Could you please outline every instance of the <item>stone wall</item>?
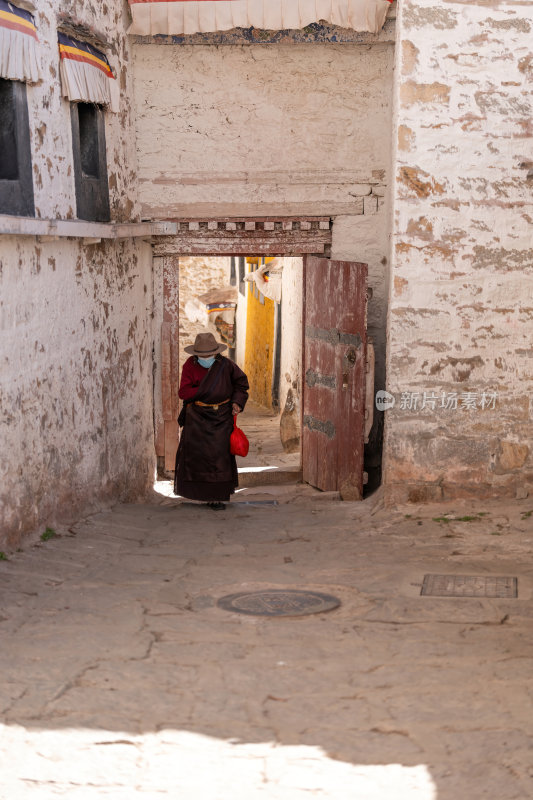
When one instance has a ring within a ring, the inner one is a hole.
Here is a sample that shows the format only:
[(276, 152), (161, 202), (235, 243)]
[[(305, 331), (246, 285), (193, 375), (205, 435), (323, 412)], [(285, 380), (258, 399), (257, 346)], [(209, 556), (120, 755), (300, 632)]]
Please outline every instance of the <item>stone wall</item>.
[[(149, 245), (130, 239), (89, 243), (83, 239), (24, 236), (1, 236), (0, 241), (0, 312), (2, 336), (1, 420), (0, 543), (14, 546), (25, 533), (83, 514), (113, 500), (140, 497), (153, 479), (154, 468), (150, 313), (152, 305), (151, 252)], [(49, 0), (37, 0), (36, 20), (44, 79), (40, 85), (27, 87), (30, 125), (36, 217), (55, 219), (75, 218), (76, 209), (69, 102), (61, 98), (56, 24), (57, 4)], [(74, 21), (96, 29), (110, 43), (109, 59), (117, 71), (121, 89), (120, 113), (106, 112), (107, 159), (112, 221), (129, 221), (138, 218), (135, 153), (128, 40), (125, 34), (125, 8), (120, 0), (111, 0), (104, 15), (97, 3), (79, 1), (62, 3), (60, 11), (71, 14)]]
[[(532, 109), (530, 88), (533, 73), (531, 5), (519, 2), (453, 1), (437, 6), (429, 0), (406, 0), (400, 5), (396, 127), (397, 151), (394, 198), (394, 250), (389, 329), (388, 388), (396, 397), (396, 406), (387, 412), (385, 479), (387, 500), (426, 500), (462, 496), (524, 493), (533, 483), (533, 427), (531, 419), (533, 388), (533, 306)], [(498, 397), (493, 410), (491, 398), (496, 391)]]

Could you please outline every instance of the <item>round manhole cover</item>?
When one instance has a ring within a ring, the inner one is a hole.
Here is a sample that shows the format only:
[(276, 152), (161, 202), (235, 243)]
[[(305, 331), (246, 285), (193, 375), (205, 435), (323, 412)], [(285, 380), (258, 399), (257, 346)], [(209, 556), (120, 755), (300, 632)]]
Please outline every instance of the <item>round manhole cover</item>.
[(340, 600), (334, 596), (312, 591), (296, 590), (261, 590), (263, 591), (241, 592), (225, 596), (217, 600), (217, 606), (225, 610), (243, 614), (265, 616), (295, 616), (312, 614), (324, 612), (337, 608), (340, 604)]

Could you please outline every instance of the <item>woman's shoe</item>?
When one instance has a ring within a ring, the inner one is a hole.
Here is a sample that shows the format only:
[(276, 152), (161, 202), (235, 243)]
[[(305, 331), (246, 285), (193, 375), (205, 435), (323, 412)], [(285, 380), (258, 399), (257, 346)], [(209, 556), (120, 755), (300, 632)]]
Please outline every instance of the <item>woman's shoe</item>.
[(225, 508), (225, 504), (221, 502), (208, 502), (207, 504), (211, 509), (216, 510), (222, 510)]

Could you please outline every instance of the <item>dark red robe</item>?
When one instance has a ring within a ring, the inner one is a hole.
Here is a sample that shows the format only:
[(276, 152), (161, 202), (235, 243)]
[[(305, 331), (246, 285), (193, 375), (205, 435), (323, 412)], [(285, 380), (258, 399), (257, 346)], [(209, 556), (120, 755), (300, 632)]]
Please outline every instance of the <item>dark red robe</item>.
[[(238, 485), (237, 469), (235, 456), (231, 455), (229, 441), (233, 426), (232, 404), (237, 403), (243, 410), (248, 398), (249, 383), (245, 374), (231, 359), (218, 355), (210, 370), (202, 367), (195, 356), (190, 357), (183, 366), (178, 396), (185, 401), (185, 410), (180, 416), (180, 421), (184, 421), (176, 458), (174, 489), (175, 494), (191, 499), (205, 501), (227, 501)], [(217, 408), (197, 405), (196, 401), (211, 404), (223, 403)]]

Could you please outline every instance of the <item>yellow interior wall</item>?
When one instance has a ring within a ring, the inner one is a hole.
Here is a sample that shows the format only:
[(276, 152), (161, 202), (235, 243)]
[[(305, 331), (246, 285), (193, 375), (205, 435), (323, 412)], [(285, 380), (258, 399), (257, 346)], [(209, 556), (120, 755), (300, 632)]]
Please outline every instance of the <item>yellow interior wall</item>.
[[(247, 309), (245, 363), (245, 370), (250, 383), (250, 396), (254, 401), (267, 408), (272, 408), (272, 380), (274, 352), (275, 304), (271, 299), (264, 297), (264, 304), (260, 301), (260, 296), (254, 296), (255, 282), (249, 282), (247, 293)], [(261, 263), (261, 257), (251, 257), (246, 259), (247, 263), (247, 272), (258, 268)], [(266, 264), (274, 258), (265, 258)]]

